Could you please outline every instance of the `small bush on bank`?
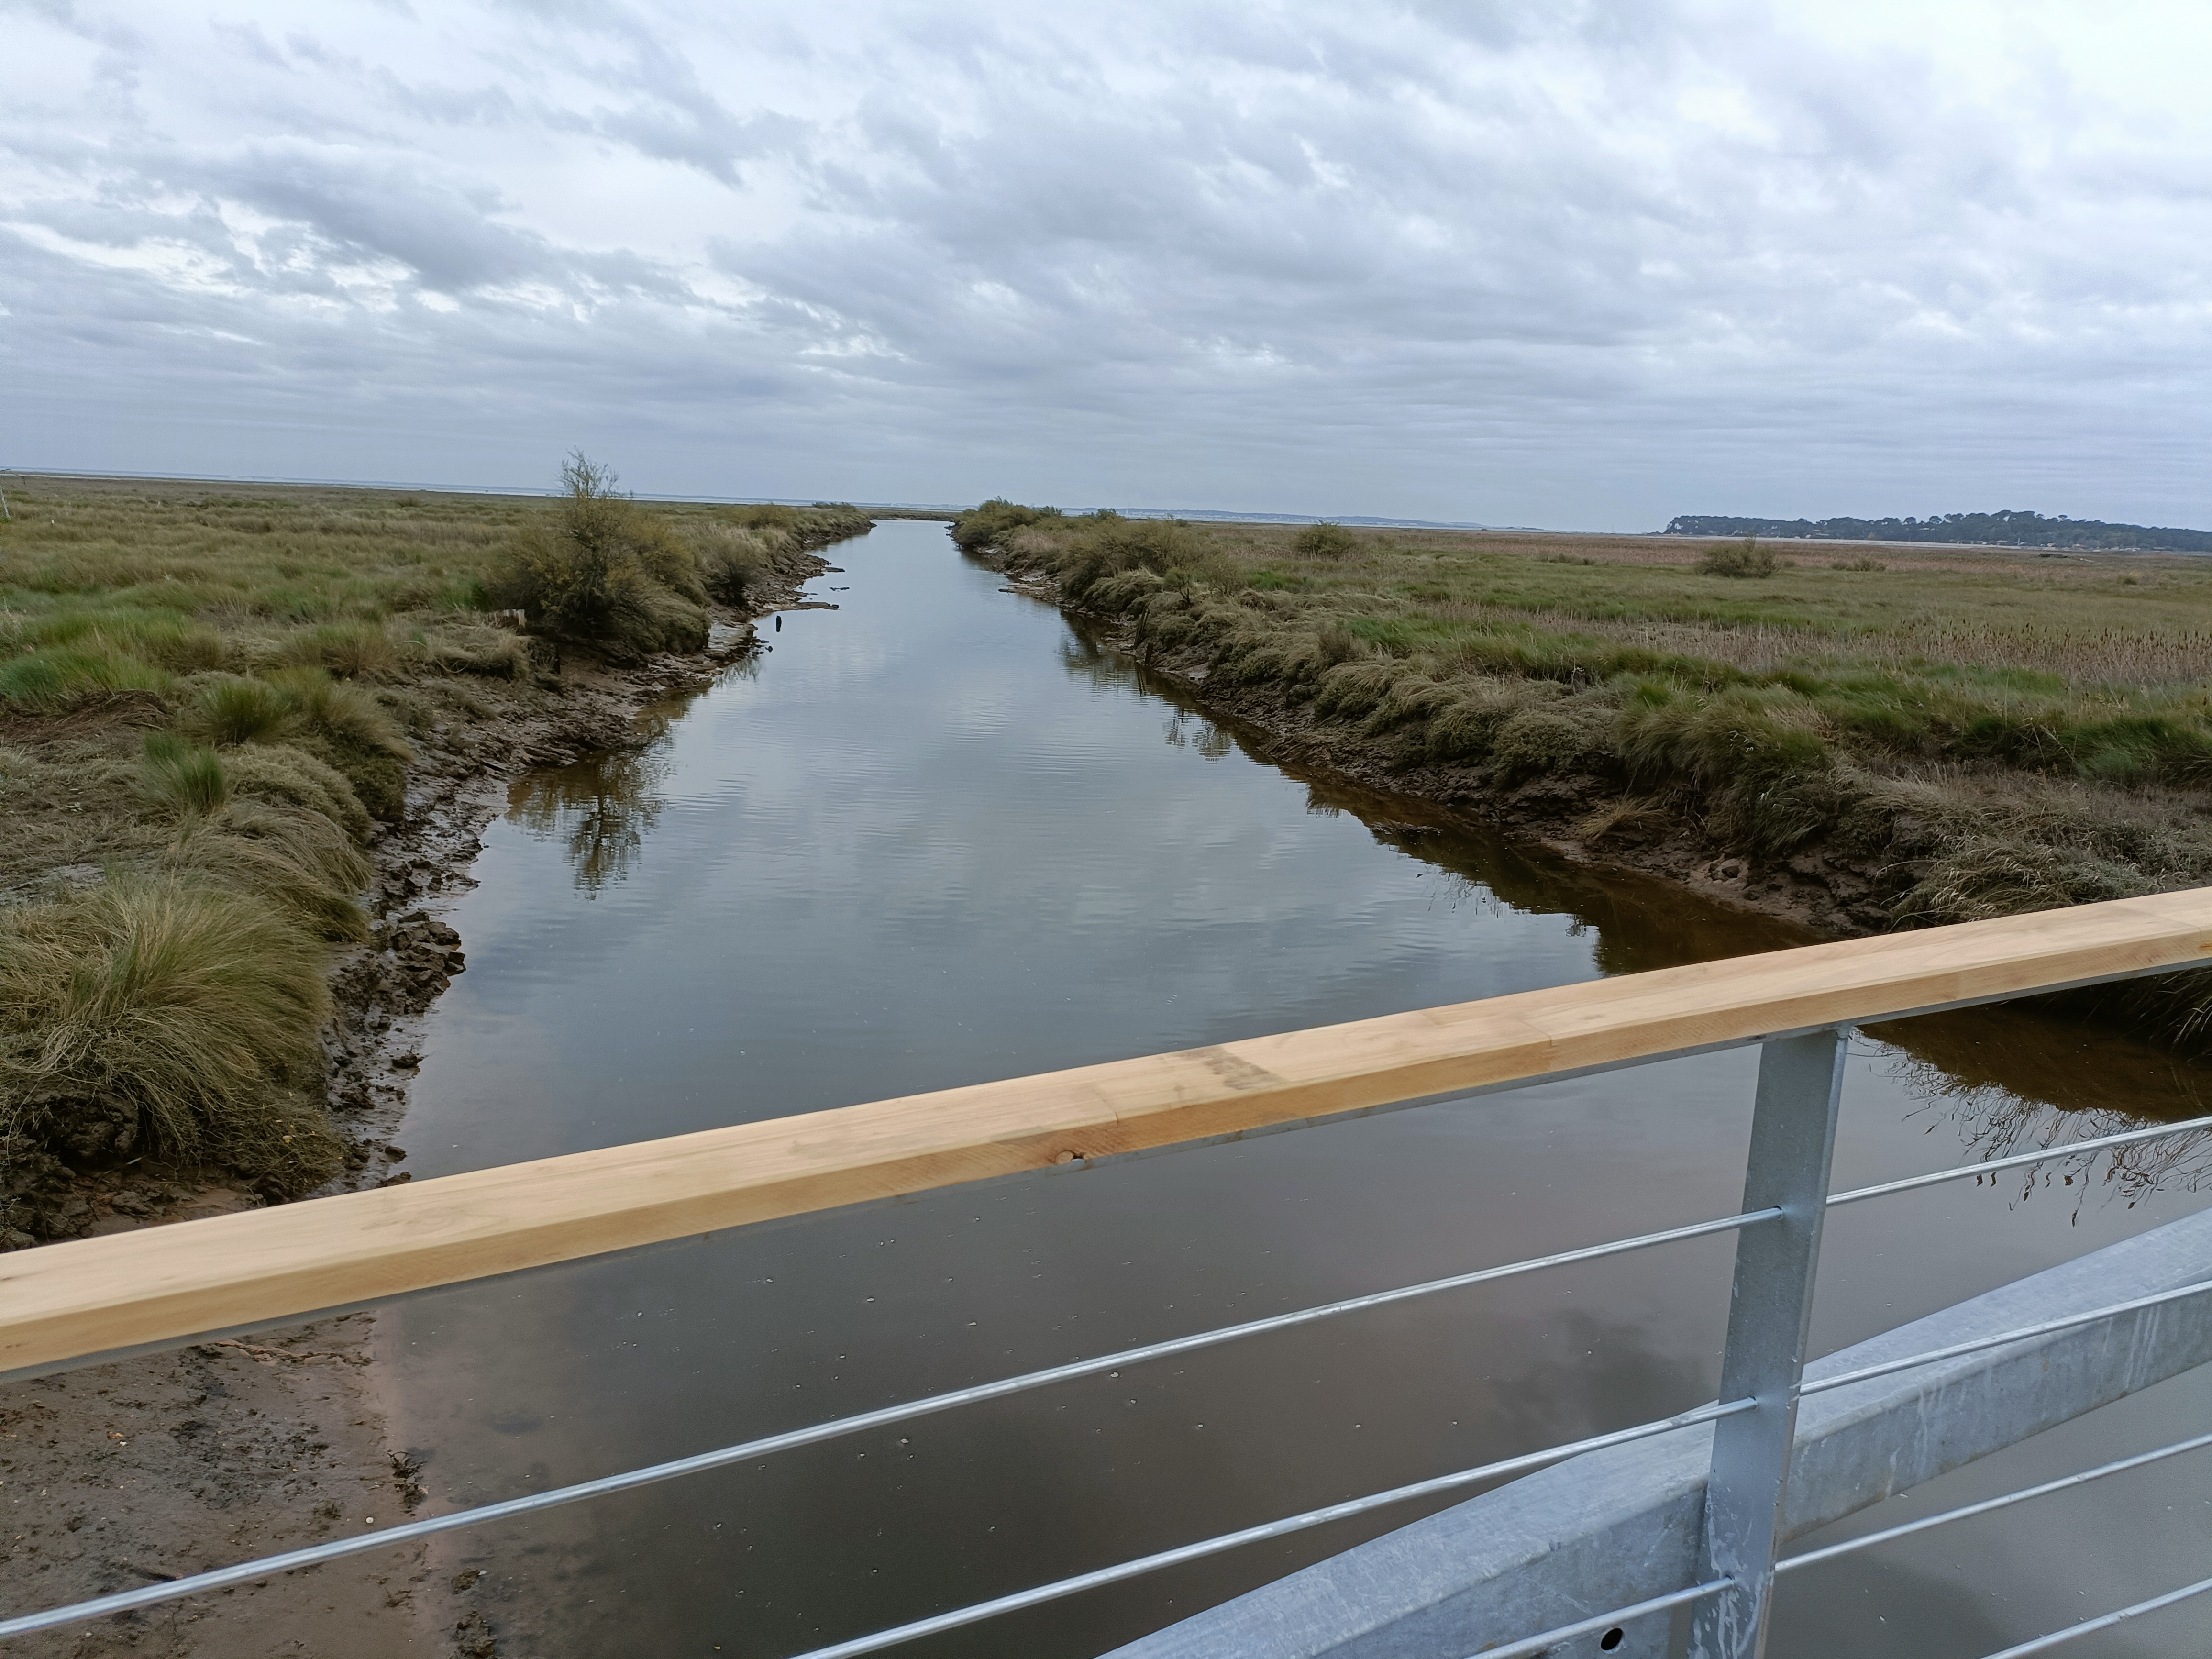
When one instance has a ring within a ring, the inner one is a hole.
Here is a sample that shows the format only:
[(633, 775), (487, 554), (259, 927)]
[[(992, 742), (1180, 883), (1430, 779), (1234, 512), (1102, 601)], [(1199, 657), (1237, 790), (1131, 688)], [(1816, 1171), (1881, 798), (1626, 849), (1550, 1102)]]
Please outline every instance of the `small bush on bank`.
[(528, 640), (505, 628), (449, 621), (411, 633), (408, 640), (419, 665), (441, 671), (521, 682), (531, 680), (533, 671)]
[(1612, 732), (1616, 712), (1612, 707), (1577, 698), (1525, 709), (1510, 715), (1497, 729), (1492, 751), (1499, 768), (1501, 781), (1517, 781), (1528, 776), (1609, 769), (1618, 756)]
[(1773, 576), (1778, 566), (1773, 552), (1750, 536), (1738, 543), (1722, 543), (1710, 547), (1699, 561), (1698, 569), (1705, 574), (1740, 579), (1761, 579)]
[(236, 751), (251, 745), (282, 744), (315, 758), (343, 776), (354, 804), (380, 819), (394, 822), (404, 814), (405, 770), (413, 751), (374, 696), (357, 684), (337, 679), (321, 668), (301, 667), (272, 672), (266, 678), (230, 675), (203, 683), (179, 717), (181, 732), (198, 743)]
[(715, 521), (692, 531), (692, 544), (700, 576), (708, 593), (718, 602), (744, 609), (775, 568), (775, 550), (770, 542), (761, 532)]
[(1362, 653), (1363, 646), (1357, 635), (1341, 622), (1328, 622), (1321, 626), (1316, 636), (1316, 650), (1319, 661), (1323, 666), (1331, 666), (1351, 660)]
[(1061, 516), (1057, 509), (1029, 507), (1002, 498), (993, 498), (955, 519), (951, 533), (953, 540), (965, 552), (998, 543), (1014, 531)]
[(383, 750), (403, 761), (411, 758), (411, 750), (374, 696), (358, 685), (334, 679), (330, 674), (316, 669), (296, 669), (272, 673), (269, 681), (309, 731), (351, 739), (367, 747)]
[(222, 676), (202, 684), (181, 713), (179, 724), (185, 733), (198, 741), (217, 747), (274, 740), (295, 728), (300, 722), (300, 712), (294, 701), (270, 682), (246, 676)]
[(616, 472), (577, 453), (562, 468), (563, 495), (556, 511), (526, 527), (489, 586), (495, 599), (525, 610), (532, 623), (550, 634), (596, 642), (630, 655), (703, 647), (708, 633), (705, 591), (689, 548), (670, 530), (616, 491)]
[(220, 816), (194, 820), (156, 862), (157, 870), (198, 878), (211, 885), (269, 900), (312, 936), (336, 942), (353, 942), (367, 936), (368, 921), (353, 896), (366, 886), (371, 873), (368, 861), (341, 824), (317, 811), (262, 801), (234, 801)]
[(1292, 548), (1300, 556), (1328, 560), (1341, 560), (1357, 551), (1358, 543), (1352, 532), (1339, 523), (1323, 520), (1303, 528), (1292, 539)]

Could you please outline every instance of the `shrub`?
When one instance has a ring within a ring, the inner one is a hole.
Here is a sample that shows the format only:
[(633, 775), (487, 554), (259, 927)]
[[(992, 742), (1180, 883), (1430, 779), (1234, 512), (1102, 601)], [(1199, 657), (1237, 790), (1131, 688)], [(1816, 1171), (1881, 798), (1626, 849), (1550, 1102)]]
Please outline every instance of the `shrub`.
[(275, 701), (285, 717), (264, 739), (283, 737), (294, 747), (340, 773), (358, 804), (376, 818), (393, 823), (404, 816), (406, 767), (413, 750), (375, 697), (360, 685), (336, 680), (320, 669), (297, 668), (274, 672), (267, 681), (249, 682)]
[(370, 747), (384, 749), (403, 761), (411, 758), (411, 750), (385, 709), (368, 690), (314, 669), (296, 669), (272, 673), (270, 682), (310, 731), (351, 738)]
[(529, 641), (504, 628), (463, 623), (448, 623), (410, 635), (410, 641), (428, 665), (436, 669), (520, 682), (530, 680), (533, 672)]
[(523, 608), (533, 623), (553, 634), (606, 644), (626, 654), (702, 647), (708, 635), (705, 594), (689, 548), (660, 522), (649, 517), (615, 490), (616, 472), (576, 453), (561, 468), (564, 495), (555, 513), (524, 529), (489, 588), (493, 598)]
[(1060, 516), (1055, 509), (1028, 507), (1002, 498), (993, 498), (955, 518), (951, 532), (953, 541), (965, 552), (998, 543), (1012, 532), (1037, 523), (1042, 520)]
[(155, 732), (145, 737), (141, 781), (145, 793), (156, 804), (181, 816), (202, 816), (219, 811), (229, 799), (231, 785), (222, 759), (212, 749), (191, 746), (173, 733)]
[(1292, 544), (1294, 551), (1304, 557), (1340, 561), (1357, 551), (1358, 543), (1352, 533), (1340, 524), (1323, 520), (1306, 527), (1295, 535)]
[(1771, 550), (1759, 544), (1754, 537), (1747, 537), (1740, 543), (1721, 543), (1708, 548), (1697, 567), (1703, 573), (1734, 578), (1767, 578), (1774, 574), (1778, 564)]
[(691, 532), (695, 560), (707, 593), (720, 602), (737, 608), (747, 607), (762, 584), (775, 570), (775, 554), (768, 539), (756, 531), (711, 521)]
[(633, 553), (647, 577), (661, 588), (695, 606), (703, 607), (709, 600), (690, 544), (662, 519), (640, 512), (632, 518), (629, 529)]
[(1323, 623), (1316, 635), (1316, 650), (1321, 663), (1325, 666), (1331, 666), (1351, 660), (1363, 653), (1362, 642), (1340, 620)]
[(219, 1160), (289, 1194), (305, 1191), (337, 1171), (341, 1161), (337, 1139), (291, 1091), (320, 1069), (316, 1033), (331, 1008), (321, 948), (281, 914), (247, 896), (173, 876), (106, 882), (58, 902), (0, 910), (0, 1129), (40, 1145), (84, 1145), (72, 1135), (89, 1119), (105, 1119), (103, 1150), (118, 1156), (138, 1149), (175, 1160)]
[(188, 735), (218, 747), (272, 740), (294, 729), (299, 723), (299, 711), (295, 701), (276, 686), (261, 679), (242, 676), (222, 676), (202, 684), (183, 712), (180, 723)]

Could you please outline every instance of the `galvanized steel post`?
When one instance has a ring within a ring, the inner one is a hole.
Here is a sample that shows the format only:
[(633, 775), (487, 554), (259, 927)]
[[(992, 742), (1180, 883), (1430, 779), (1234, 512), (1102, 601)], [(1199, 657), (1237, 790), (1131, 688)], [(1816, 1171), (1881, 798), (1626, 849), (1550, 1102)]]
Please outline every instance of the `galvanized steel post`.
[(1719, 1399), (1754, 1399), (1757, 1408), (1717, 1423), (1705, 1503), (1704, 1535), (1696, 1583), (1726, 1577), (1732, 1587), (1701, 1602), (1692, 1617), (1692, 1659), (1761, 1659), (1796, 1420), (1849, 1032), (1844, 1028), (1765, 1042), (1762, 1049), (1742, 1209), (1780, 1208), (1780, 1218), (1746, 1228), (1740, 1233)]

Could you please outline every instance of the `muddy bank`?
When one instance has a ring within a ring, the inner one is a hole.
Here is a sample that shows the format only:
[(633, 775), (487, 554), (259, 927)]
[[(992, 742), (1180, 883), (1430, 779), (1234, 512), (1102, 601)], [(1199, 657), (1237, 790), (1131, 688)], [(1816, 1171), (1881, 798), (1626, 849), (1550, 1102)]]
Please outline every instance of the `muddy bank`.
[(1893, 860), (1857, 860), (1833, 848), (1815, 848), (1785, 860), (1759, 860), (1709, 834), (1699, 817), (1654, 796), (1625, 797), (1616, 781), (1596, 774), (1552, 774), (1507, 783), (1496, 765), (1409, 764), (1389, 747), (1318, 714), (1311, 703), (1269, 684), (1209, 684), (1210, 647), (1164, 651), (1141, 644), (1127, 620), (1065, 603), (1051, 576), (1007, 569), (988, 551), (968, 555), (1005, 574), (1012, 589), (1054, 605), (1086, 635), (1128, 656), (1176, 693), (1232, 729), (1249, 752), (1286, 770), (1322, 781), (1342, 781), (1513, 832), (1580, 865), (1656, 874), (1681, 883), (1708, 899), (1790, 924), (1808, 939), (1870, 934), (1887, 926), (1889, 905), (1918, 878), (1913, 866)]
[[(0, 1390), (0, 1556), (9, 1613), (85, 1599), (392, 1523), (422, 1502), (416, 1455), (396, 1439), (392, 1415), (375, 1385), (376, 1320), (366, 1313), (239, 1341), (205, 1344), (11, 1384)], [(635, 718), (647, 704), (708, 684), (728, 665), (763, 647), (750, 617), (806, 605), (800, 585), (837, 568), (814, 554), (787, 556), (747, 613), (718, 611), (707, 651), (622, 665), (568, 646), (532, 684), (471, 684), (449, 718), (415, 729), (404, 820), (380, 829), (373, 845), (372, 937), (333, 959), (334, 1016), (324, 1036), (328, 1104), (347, 1146), (345, 1171), (313, 1196), (408, 1180), (401, 1129), (422, 1018), (465, 963), (465, 945), (444, 915), (473, 882), (467, 872), (517, 775), (635, 743)], [(418, 1655), (477, 1659), (504, 1653), (477, 1575), (434, 1571), (432, 1551), (418, 1545), (9, 1643), (25, 1659), (79, 1659), (128, 1652), (210, 1659), (263, 1655)], [(215, 1172), (93, 1156), (76, 1169), (52, 1160), (8, 1193), (11, 1246), (124, 1231), (267, 1205), (273, 1196)]]

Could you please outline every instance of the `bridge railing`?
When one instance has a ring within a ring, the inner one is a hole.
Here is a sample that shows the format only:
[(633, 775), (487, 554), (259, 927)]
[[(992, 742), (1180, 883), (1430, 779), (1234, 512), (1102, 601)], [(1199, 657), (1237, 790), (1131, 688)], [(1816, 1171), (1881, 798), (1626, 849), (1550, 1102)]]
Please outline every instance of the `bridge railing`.
[[(1350, 1298), (1035, 1371), (514, 1499), (422, 1519), (66, 1607), (0, 1619), (0, 1638), (56, 1627), (726, 1465), (1243, 1338), (1513, 1276), (1729, 1231), (1739, 1239), (1719, 1400), (1696, 1410), (1339, 1503), (817, 1650), (803, 1659), (844, 1659), (1226, 1550), (1708, 1423), (1714, 1427), (1697, 1570), (1680, 1588), (1550, 1630), (1496, 1632), (1481, 1650), (1491, 1659), (1551, 1652), (1593, 1636), (1609, 1651), (1634, 1622), (1686, 1605), (1700, 1659), (1751, 1659), (1763, 1651), (1798, 1402), (1807, 1395), (2212, 1293), (2212, 1261), (2199, 1282), (1806, 1383), (1804, 1353), (1823, 1218), (1832, 1207), (2055, 1157), (2212, 1127), (2209, 1116), (1835, 1194), (1828, 1189), (1846, 1041), (1852, 1026), (2212, 963), (2212, 890), (2199, 890), (1719, 961), (742, 1125), (0, 1256), (0, 1378), (32, 1376), (569, 1261), (963, 1184), (1028, 1176), (1738, 1046), (1762, 1046), (1743, 1202), (1730, 1216)], [(2212, 1443), (2209, 1437), (1791, 1560), (1794, 1566)], [(2209, 1590), (2210, 1580), (2007, 1651), (2012, 1659)]]

